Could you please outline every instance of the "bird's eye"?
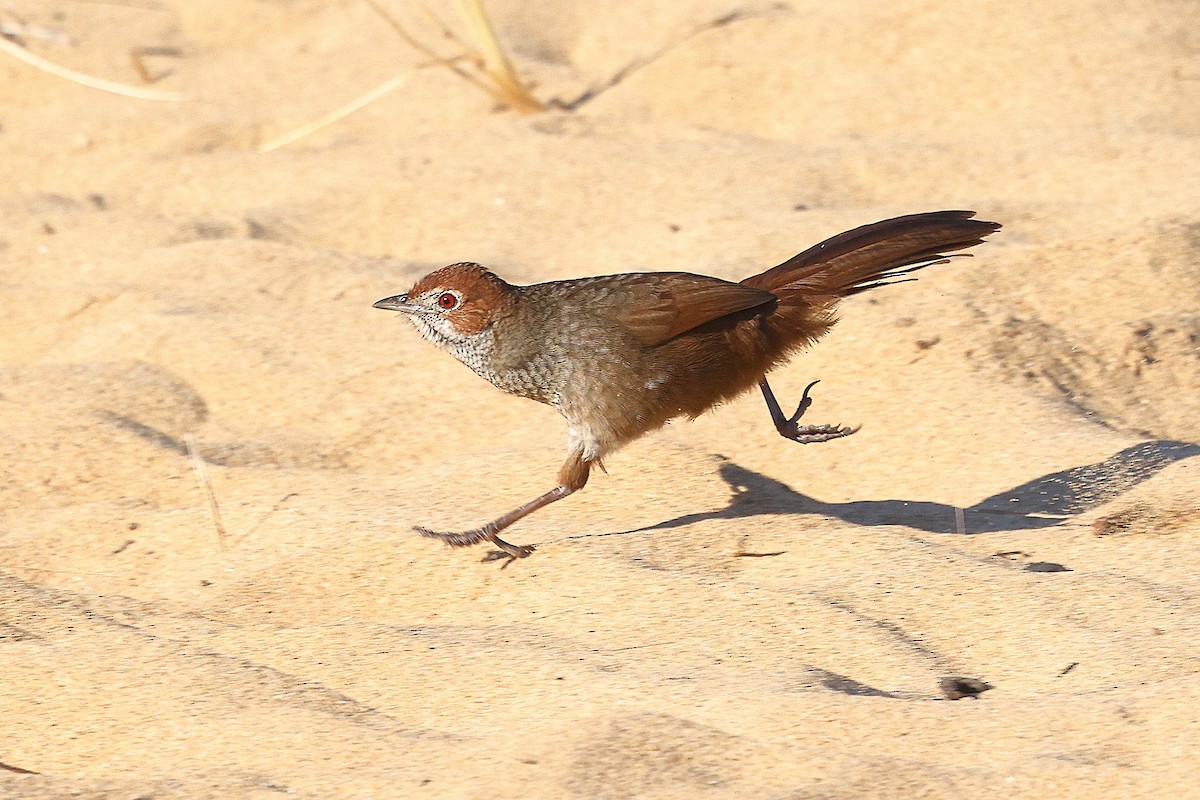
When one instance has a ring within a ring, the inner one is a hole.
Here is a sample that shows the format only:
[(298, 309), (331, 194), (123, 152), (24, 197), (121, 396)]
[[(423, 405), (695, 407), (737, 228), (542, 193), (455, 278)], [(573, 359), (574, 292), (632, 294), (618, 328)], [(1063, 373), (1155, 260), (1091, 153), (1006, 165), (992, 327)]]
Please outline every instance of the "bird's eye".
[(438, 306), (445, 310), (454, 310), (459, 304), (459, 298), (453, 292), (443, 292), (437, 299)]

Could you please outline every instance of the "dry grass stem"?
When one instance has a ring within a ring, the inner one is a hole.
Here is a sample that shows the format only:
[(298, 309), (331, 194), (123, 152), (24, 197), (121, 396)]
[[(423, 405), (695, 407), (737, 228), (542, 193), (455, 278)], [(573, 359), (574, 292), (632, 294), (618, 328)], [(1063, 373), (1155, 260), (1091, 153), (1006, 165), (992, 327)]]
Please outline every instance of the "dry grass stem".
[(261, 144), (257, 150), (261, 153), (270, 152), (304, 137), (353, 113), (403, 85), (412, 75), (413, 70), (394, 77), (386, 81), (352, 101), (333, 111), (311, 122), (275, 137)]
[[(440, 55), (411, 33), (376, 0), (364, 0), (407, 44), (491, 96), (502, 105), (526, 113), (544, 110), (546, 106), (535, 99), (521, 80), (498, 42), (493, 28), (480, 0), (460, 0), (460, 12), (475, 46), (474, 51), (464, 43), (423, 3), (418, 2), (417, 7), (442, 33), (465, 51), (463, 55), (447, 58)], [(465, 54), (478, 63), (479, 74), (473, 73), (457, 65)]]
[(202, 458), (198, 454), (193, 434), (188, 434), (184, 440), (193, 469), (201, 486), (205, 492), (218, 537), (219, 548), (222, 552), (226, 551), (226, 533), (216, 496), (206, 472)]
[[(370, 7), (389, 24), (389, 25), (406, 43), (426, 56), (432, 61), (447, 68), (463, 79), (475, 85), (484, 91), (490, 91), (486, 85), (481, 82), (474, 76), (460, 67), (456, 63), (461, 57), (448, 58), (441, 56), (412, 35), (385, 9), (375, 0), (364, 0)], [(449, 34), (457, 42), (456, 38), (443, 28), (444, 32)], [(428, 13), (428, 9), (423, 9)]]
[(154, 90), (131, 86), (95, 77), (60, 66), (20, 47), (4, 37), (0, 35), (0, 49), (16, 58), (37, 68), (61, 78), (91, 88), (137, 99), (161, 101), (181, 101), (187, 99), (183, 93)]
[(481, 0), (460, 0), (459, 9), (469, 33), (483, 60), (483, 73), (494, 87), (493, 95), (508, 107), (516, 111), (531, 113), (545, 110), (545, 105), (532, 96), (528, 87), (520, 79), (498, 40), (491, 22), (484, 9)]
[(32, 565), (22, 564), (4, 565), (10, 569), (21, 569), (33, 571), (67, 575), (72, 576), (93, 576), (102, 577), (120, 580), (125, 579), (129, 579), (129, 576), (124, 576), (106, 573), (94, 572), (86, 572), (67, 570), (61, 570)]

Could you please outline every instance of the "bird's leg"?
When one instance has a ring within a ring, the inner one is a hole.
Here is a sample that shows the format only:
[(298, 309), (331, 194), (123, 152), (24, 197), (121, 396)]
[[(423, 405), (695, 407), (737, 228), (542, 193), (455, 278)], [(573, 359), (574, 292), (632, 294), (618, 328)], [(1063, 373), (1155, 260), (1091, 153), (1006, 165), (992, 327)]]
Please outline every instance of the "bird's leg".
[(507, 558), (505, 566), (517, 559), (531, 555), (535, 549), (533, 545), (522, 546), (514, 545), (499, 538), (500, 532), (526, 516), (581, 489), (586, 485), (592, 463), (584, 460), (580, 451), (574, 449), (559, 472), (559, 486), (478, 528), (463, 532), (436, 532), (420, 526), (414, 528), (422, 536), (439, 539), (452, 547), (463, 547), (490, 541), (500, 549), (488, 554), (484, 561)]
[(850, 428), (837, 425), (811, 425), (799, 426), (798, 422), (813, 402), (809, 395), (810, 390), (820, 381), (813, 381), (805, 389), (795, 414), (789, 418), (785, 417), (767, 380), (763, 378), (759, 384), (777, 431), (784, 437), (804, 444), (827, 441), (848, 436), (856, 432), (859, 428)]
[(478, 528), (462, 532), (438, 532), (419, 526), (414, 529), (423, 536), (438, 539), (453, 547), (465, 547), (488, 541), (493, 543), (511, 558), (522, 558), (531, 554), (535, 548), (531, 546), (519, 546), (508, 543), (498, 537), (499, 532), (531, 513), (571, 493), (565, 487), (559, 486), (554, 489), (525, 504)]

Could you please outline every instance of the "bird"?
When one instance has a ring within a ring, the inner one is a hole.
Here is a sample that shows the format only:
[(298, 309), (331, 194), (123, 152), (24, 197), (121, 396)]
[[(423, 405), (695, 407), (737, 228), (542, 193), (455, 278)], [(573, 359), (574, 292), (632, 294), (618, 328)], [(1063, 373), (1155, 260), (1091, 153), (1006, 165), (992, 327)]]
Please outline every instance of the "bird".
[(854, 434), (859, 428), (799, 422), (812, 403), (809, 382), (793, 415), (785, 415), (765, 375), (823, 337), (836, 324), (839, 301), (862, 292), (913, 279), (912, 272), (949, 261), (1002, 227), (997, 223), (974, 219), (974, 211), (937, 211), (901, 216), (861, 226), (828, 238), (774, 267), (736, 282), (685, 272), (637, 272), (513, 286), (480, 264), (460, 261), (422, 276), (408, 292), (378, 300), (373, 307), (404, 314), (426, 340), (446, 351), (501, 390), (550, 405), (559, 411), (567, 423), (567, 455), (552, 489), (484, 525), (461, 532), (439, 532), (417, 525), (416, 532), (457, 548), (489, 542), (497, 548), (484, 559), (505, 559), (504, 566), (534, 553), (535, 545), (514, 545), (498, 535), (524, 517), (585, 487), (592, 469), (620, 447), (678, 417), (693, 418), (758, 386), (780, 436), (804, 444), (832, 441)]

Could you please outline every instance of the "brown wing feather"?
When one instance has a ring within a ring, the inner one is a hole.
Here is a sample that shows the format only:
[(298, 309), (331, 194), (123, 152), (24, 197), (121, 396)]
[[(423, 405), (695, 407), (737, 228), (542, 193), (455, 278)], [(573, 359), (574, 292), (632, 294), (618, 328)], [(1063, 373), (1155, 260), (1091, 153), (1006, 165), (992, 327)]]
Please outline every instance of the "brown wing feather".
[(765, 290), (708, 277), (684, 273), (655, 273), (643, 281), (628, 281), (632, 296), (614, 314), (614, 319), (642, 344), (655, 345), (706, 323), (737, 312), (777, 302), (776, 296)]

